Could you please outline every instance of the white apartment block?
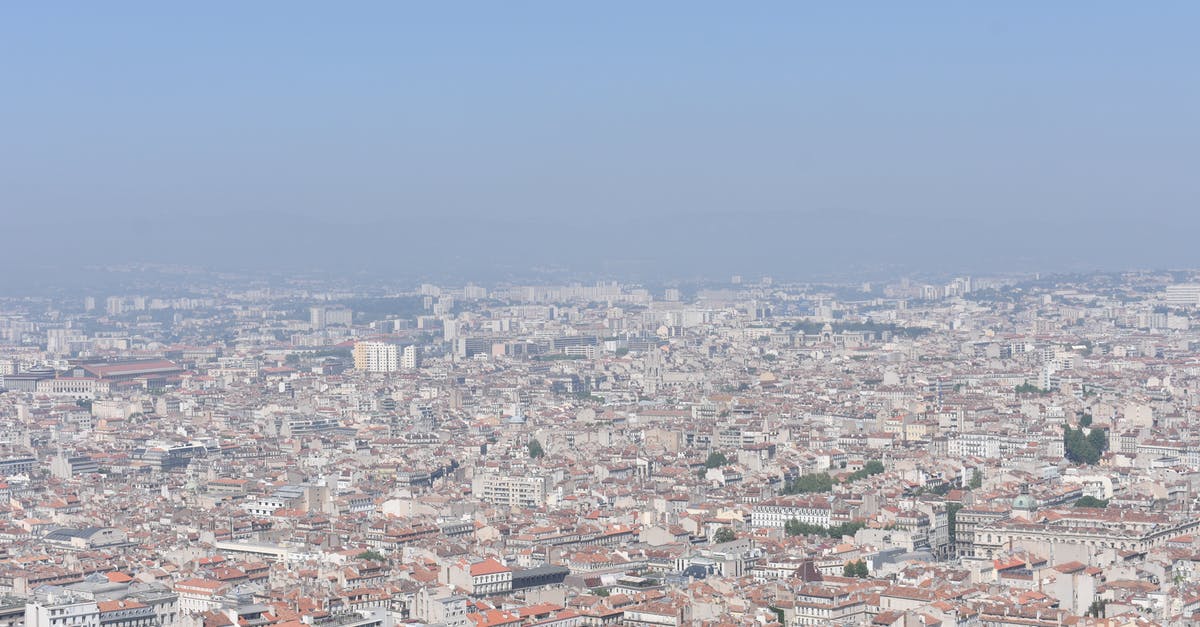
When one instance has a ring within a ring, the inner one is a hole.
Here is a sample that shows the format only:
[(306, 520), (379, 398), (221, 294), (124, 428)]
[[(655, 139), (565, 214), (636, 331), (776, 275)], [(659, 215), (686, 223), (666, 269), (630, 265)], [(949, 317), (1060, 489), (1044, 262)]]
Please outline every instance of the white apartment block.
[(518, 476), (495, 473), (486, 473), (475, 477), (472, 483), (472, 490), (475, 497), (496, 505), (535, 508), (545, 505), (547, 494), (546, 478), (539, 476)]
[(51, 593), (43, 597), (32, 600), (25, 605), (25, 626), (30, 627), (100, 627), (100, 614), (98, 604), (94, 601), (68, 594)]
[(371, 372), (396, 372), (400, 366), (399, 348), (393, 344), (382, 342), (359, 342), (354, 345), (353, 353), (355, 368), (360, 371)]
[(1165, 288), (1164, 300), (1166, 304), (1174, 306), (1195, 306), (1200, 305), (1200, 284), (1182, 284), (1170, 285)]
[(821, 497), (799, 496), (779, 496), (756, 504), (752, 510), (751, 525), (755, 527), (770, 527), (783, 528), (789, 521), (794, 519), (800, 522), (825, 527), (830, 526), (832, 507), (828, 499)]
[(417, 349), (415, 345), (409, 345), (404, 347), (400, 354), (400, 368), (404, 370), (414, 370), (419, 366), (419, 361), (417, 353)]

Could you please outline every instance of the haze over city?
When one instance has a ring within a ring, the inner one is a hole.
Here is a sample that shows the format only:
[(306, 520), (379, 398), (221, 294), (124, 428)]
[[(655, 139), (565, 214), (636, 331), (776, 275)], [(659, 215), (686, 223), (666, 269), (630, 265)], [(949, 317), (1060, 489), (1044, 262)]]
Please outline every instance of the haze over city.
[(1170, 3), (250, 2), (110, 2), (0, 5), (0, 627), (1200, 627), (1200, 266), (1197, 262), (1200, 3)]

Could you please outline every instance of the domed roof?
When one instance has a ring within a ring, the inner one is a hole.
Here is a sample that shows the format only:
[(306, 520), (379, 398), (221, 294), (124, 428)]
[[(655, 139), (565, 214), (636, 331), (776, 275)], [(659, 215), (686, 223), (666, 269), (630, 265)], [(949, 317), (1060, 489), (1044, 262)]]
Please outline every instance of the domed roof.
[(1011, 505), (1014, 510), (1018, 510), (1031, 511), (1035, 509), (1036, 505), (1035, 499), (1028, 493), (1022, 493), (1013, 499)]

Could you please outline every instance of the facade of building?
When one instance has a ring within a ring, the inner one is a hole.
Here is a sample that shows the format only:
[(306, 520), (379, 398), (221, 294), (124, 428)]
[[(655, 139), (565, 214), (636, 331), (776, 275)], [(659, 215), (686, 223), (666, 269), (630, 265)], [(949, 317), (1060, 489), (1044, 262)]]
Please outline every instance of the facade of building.
[(396, 372), (400, 367), (400, 360), (398, 347), (394, 344), (382, 342), (357, 342), (354, 347), (353, 352), (354, 365), (355, 369), (366, 372)]
[(796, 520), (802, 523), (826, 527), (830, 526), (832, 510), (831, 502), (827, 498), (818, 496), (780, 496), (755, 504), (752, 510), (751, 525), (755, 527), (770, 527), (783, 528), (790, 520)]
[(535, 508), (545, 506), (547, 494), (547, 479), (542, 476), (518, 476), (500, 473), (485, 473), (475, 478), (472, 485), (474, 495), (481, 500), (497, 505), (518, 507)]

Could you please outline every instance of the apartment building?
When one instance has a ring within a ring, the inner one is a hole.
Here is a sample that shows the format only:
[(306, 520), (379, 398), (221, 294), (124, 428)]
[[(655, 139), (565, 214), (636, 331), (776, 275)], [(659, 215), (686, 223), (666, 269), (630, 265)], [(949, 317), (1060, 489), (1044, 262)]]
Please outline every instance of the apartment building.
[(538, 508), (545, 505), (547, 494), (547, 481), (545, 476), (529, 476), (492, 472), (486, 472), (476, 477), (472, 483), (472, 492), (475, 497), (487, 502), (497, 505), (530, 508)]
[(383, 342), (365, 341), (355, 343), (353, 350), (354, 369), (361, 371), (378, 373), (397, 371), (400, 367), (400, 355), (399, 348), (394, 344)]
[(831, 521), (832, 505), (828, 498), (819, 496), (780, 496), (760, 502), (752, 507), (751, 525), (755, 527), (770, 527), (783, 528), (792, 519), (803, 523), (828, 527)]

